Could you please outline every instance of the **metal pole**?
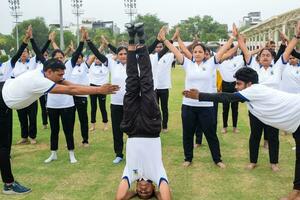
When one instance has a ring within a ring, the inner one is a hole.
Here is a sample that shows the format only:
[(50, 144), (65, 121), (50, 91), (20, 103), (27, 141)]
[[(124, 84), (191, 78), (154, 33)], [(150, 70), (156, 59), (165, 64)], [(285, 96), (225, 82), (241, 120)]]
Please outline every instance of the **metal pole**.
[(18, 27), (18, 19), (17, 18), (19, 17), (16, 17), (16, 37), (17, 47), (16, 51), (18, 51), (19, 47), (19, 40)]
[(79, 44), (79, 11), (77, 6), (77, 47)]
[(64, 50), (64, 40), (63, 25), (63, 17), (62, 4), (62, 0), (59, 0), (60, 14), (60, 49), (63, 50)]

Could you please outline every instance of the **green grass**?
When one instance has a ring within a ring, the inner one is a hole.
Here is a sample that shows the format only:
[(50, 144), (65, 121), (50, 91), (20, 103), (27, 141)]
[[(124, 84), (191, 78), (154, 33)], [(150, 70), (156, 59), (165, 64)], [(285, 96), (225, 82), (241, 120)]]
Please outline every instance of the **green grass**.
[[(213, 162), (205, 138), (204, 146), (194, 150), (194, 158), (192, 166), (186, 169), (182, 167), (183, 157), (181, 117), (180, 112), (182, 99), (181, 92), (184, 87), (184, 71), (179, 66), (172, 72), (173, 86), (170, 93), (169, 106), (169, 133), (161, 134), (164, 165), (166, 169), (174, 199), (183, 200), (210, 200), (214, 199), (233, 200), (275, 200), (291, 191), (294, 172), (295, 153), (292, 149), (294, 142), (291, 136), (280, 136), (280, 155), (279, 162), (281, 171), (275, 174), (270, 170), (268, 152), (260, 147), (259, 165), (254, 171), (246, 171), (245, 167), (249, 161), (248, 156), (248, 144), (249, 132), (247, 109), (244, 104), (240, 104), (238, 126), (241, 133), (233, 134), (230, 127), (227, 135), (220, 134), (222, 122), (221, 116), (222, 110), (221, 103), (219, 106), (218, 135), (220, 142), (222, 157), (227, 168), (223, 170), (216, 167)], [(0, 199), (57, 200), (78, 200), (87, 199), (108, 200), (113, 199), (122, 174), (125, 162), (119, 165), (111, 164), (114, 157), (111, 128), (106, 132), (102, 131), (100, 116), (98, 111), (98, 122), (96, 131), (90, 134), (90, 148), (83, 148), (79, 146), (81, 141), (80, 130), (77, 116), (75, 131), (75, 153), (79, 162), (73, 165), (69, 163), (67, 151), (65, 145), (65, 140), (62, 130), (60, 134), (58, 160), (49, 164), (42, 163), (50, 154), (49, 146), (50, 130), (42, 130), (40, 113), (38, 113), (38, 145), (15, 145), (20, 138), (20, 130), (17, 116), (14, 112), (14, 134), (12, 152), (12, 162), (15, 179), (34, 190), (30, 194), (23, 196), (7, 196), (0, 194)]]

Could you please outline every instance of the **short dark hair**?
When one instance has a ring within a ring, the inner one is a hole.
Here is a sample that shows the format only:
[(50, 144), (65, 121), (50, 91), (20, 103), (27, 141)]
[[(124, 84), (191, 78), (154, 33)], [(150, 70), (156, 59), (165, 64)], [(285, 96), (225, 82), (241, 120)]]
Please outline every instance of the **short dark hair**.
[(48, 71), (46, 70), (51, 69), (52, 71), (56, 71), (60, 69), (63, 70), (67, 69), (66, 68), (64, 63), (57, 59), (52, 58), (48, 60), (44, 63), (43, 71)]
[(270, 42), (269, 40), (269, 44), (275, 44), (275, 41), (271, 40)]
[(117, 48), (116, 53), (118, 54), (120, 51), (125, 50), (127, 51), (125, 52), (128, 52), (128, 48), (124, 46), (121, 46)]
[(55, 49), (52, 53), (51, 55), (53, 59), (57, 53), (59, 53), (63, 55), (64, 56), (65, 56), (64, 52), (60, 49)]
[(253, 84), (257, 84), (258, 82), (258, 76), (257, 72), (253, 69), (249, 67), (243, 67), (241, 68), (235, 73), (234, 78), (236, 78), (238, 80), (245, 82), (246, 84), (250, 82)]

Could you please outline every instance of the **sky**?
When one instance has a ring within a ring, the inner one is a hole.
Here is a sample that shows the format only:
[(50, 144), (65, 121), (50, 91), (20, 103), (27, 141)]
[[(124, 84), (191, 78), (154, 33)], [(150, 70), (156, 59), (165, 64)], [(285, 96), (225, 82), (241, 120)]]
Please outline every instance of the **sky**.
[[(271, 17), (300, 7), (300, 0), (204, 0), (186, 0), (182, 1), (178, 0), (136, 0), (138, 13), (139, 14), (143, 15), (148, 13), (157, 15), (157, 17), (173, 26), (183, 20), (198, 15), (202, 16), (206, 15), (210, 15), (217, 21), (223, 24), (228, 24), (229, 28), (234, 21), (237, 25), (248, 12), (259, 11), (261, 12), (263, 21)], [(103, 21), (114, 21), (122, 31), (125, 23), (129, 21), (129, 17), (125, 14), (124, 7), (124, 0), (83, 0), (83, 7), (84, 13), (80, 18), (94, 18)], [(38, 17), (43, 17), (47, 24), (54, 23), (59, 23), (59, 0), (19, 0), (22, 14), (21, 21)], [(1, 9), (0, 16), (0, 33), (6, 34), (10, 34), (14, 25), (14, 20), (10, 13), (8, 0), (0, 0)], [(76, 23), (76, 18), (72, 13), (71, 0), (62, 0), (63, 4), (63, 10), (64, 24), (68, 24), (71, 22)]]

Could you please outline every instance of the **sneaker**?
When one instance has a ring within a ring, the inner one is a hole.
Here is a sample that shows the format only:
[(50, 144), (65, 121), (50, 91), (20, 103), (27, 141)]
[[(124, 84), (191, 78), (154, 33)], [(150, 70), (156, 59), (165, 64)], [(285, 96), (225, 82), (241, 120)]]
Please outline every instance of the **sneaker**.
[(30, 144), (37, 144), (37, 143), (36, 139), (29, 138)]
[(13, 182), (13, 183), (9, 185), (5, 184), (4, 185), (3, 189), (3, 193), (8, 195), (19, 194), (25, 194), (31, 192), (31, 189), (29, 188), (27, 188), (23, 186), (16, 181)]
[(29, 142), (28, 138), (22, 138), (21, 140), (16, 143), (18, 144), (28, 144)]
[(48, 159), (45, 160), (44, 163), (49, 163), (55, 160), (57, 160), (57, 154), (55, 153), (51, 153), (51, 154)]
[(114, 164), (118, 164), (124, 159), (120, 157), (116, 157), (113, 161)]

